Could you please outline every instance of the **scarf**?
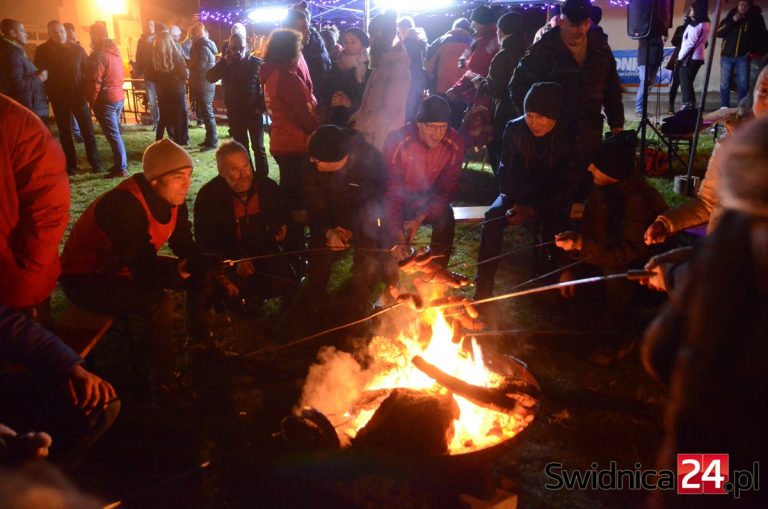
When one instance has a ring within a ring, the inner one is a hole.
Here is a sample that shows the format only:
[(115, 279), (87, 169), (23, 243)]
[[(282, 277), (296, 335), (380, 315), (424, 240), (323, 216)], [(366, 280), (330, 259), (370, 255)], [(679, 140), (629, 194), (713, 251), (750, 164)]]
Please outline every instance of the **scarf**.
[(344, 49), (339, 55), (336, 63), (341, 70), (346, 71), (354, 68), (356, 81), (360, 84), (364, 82), (369, 63), (367, 51), (365, 51), (358, 55), (349, 55)]

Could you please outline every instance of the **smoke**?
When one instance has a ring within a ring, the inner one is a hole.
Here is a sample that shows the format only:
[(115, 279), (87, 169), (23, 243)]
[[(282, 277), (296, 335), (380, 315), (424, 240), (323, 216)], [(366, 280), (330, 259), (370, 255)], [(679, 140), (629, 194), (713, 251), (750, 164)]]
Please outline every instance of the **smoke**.
[(300, 406), (310, 406), (321, 412), (335, 424), (343, 420), (345, 412), (358, 400), (368, 378), (367, 374), (351, 353), (337, 350), (333, 347), (327, 346), (321, 348), (318, 354), (318, 362), (310, 367), (303, 389)]

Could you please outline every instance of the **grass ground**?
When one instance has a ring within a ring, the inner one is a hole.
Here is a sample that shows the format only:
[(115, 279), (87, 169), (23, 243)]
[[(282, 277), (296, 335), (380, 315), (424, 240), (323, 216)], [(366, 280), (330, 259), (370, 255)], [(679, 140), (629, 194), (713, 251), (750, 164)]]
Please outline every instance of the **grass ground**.
[[(145, 396), (140, 325), (118, 323), (88, 359), (91, 368), (113, 382), (123, 398), (123, 411), (116, 424), (96, 446), (83, 467), (71, 474), (86, 488), (111, 501), (133, 494), (135, 507), (277, 507), (258, 498), (242, 503), (232, 485), (250, 484), (254, 479), (231, 472), (232, 451), (262, 456), (266, 437), (279, 428), (281, 418), (296, 404), (305, 372), (322, 344), (346, 344), (347, 333), (331, 335), (270, 357), (245, 361), (235, 357), (191, 360), (184, 372), (185, 379), (200, 398), (197, 404), (181, 410), (153, 410)], [(538, 416), (515, 444), (493, 464), (498, 485), (520, 495), (520, 507), (545, 508), (642, 507), (645, 494), (634, 492), (552, 491), (545, 489), (545, 464), (557, 460), (567, 469), (588, 468), (593, 462), (606, 469), (609, 460), (629, 469), (637, 462), (651, 469), (660, 437), (664, 394), (642, 371), (635, 353), (609, 368), (597, 368), (587, 363), (586, 354), (602, 339), (593, 327), (595, 309), (599, 309), (599, 296), (588, 291), (585, 306), (575, 306), (552, 294), (506, 301), (495, 307), (493, 330), (517, 330), (484, 340), (487, 347), (524, 359), (542, 387), (543, 398)], [(214, 323), (218, 340), (228, 351), (243, 352), (286, 341), (319, 329), (308, 312), (314, 304), (297, 300), (282, 311), (275, 305), (250, 310), (254, 313), (240, 320), (218, 315)], [(505, 249), (516, 253), (503, 261), (497, 276), (497, 292), (529, 278), (533, 270), (530, 231), (512, 227), (505, 237)], [(334, 507), (423, 507), (424, 496), (398, 484), (395, 477), (380, 476), (364, 500)], [(492, 172), (478, 162), (471, 162), (463, 173), (456, 201), (460, 205), (489, 205), (497, 193)], [(71, 226), (89, 203), (116, 183), (96, 175), (81, 173), (72, 177)], [(481, 229), (460, 224), (451, 264), (472, 278)], [(203, 129), (190, 128), (191, 154), (196, 164), (189, 199), (190, 206), (200, 186), (216, 174), (213, 152), (200, 153), (195, 145), (203, 139)], [(139, 172), (142, 151), (154, 138), (147, 128), (130, 126), (124, 132), (131, 174)], [(344, 323), (345, 315), (329, 304), (344, 300), (349, 266), (349, 256), (334, 272), (331, 301), (325, 304), (327, 322)], [(635, 339), (659, 303), (647, 295), (623, 335)], [(651, 179), (672, 206), (683, 200), (672, 192), (670, 179)], [(167, 483), (160, 482), (211, 458), (214, 466), (206, 473), (195, 472)], [(696, 167), (701, 174), (712, 144), (704, 137)], [(177, 330), (183, 331), (183, 301), (177, 303)], [(102, 138), (98, 139), (103, 160), (111, 160)], [(57, 292), (54, 297), (54, 310), (63, 308), (63, 297)], [(360, 487), (334, 486), (347, 495)], [(270, 159), (271, 177), (277, 178), (277, 165)], [(429, 230), (421, 229), (419, 241), (428, 239)], [(226, 127), (218, 128), (221, 139), (226, 135)], [(88, 167), (82, 153), (81, 169)]]

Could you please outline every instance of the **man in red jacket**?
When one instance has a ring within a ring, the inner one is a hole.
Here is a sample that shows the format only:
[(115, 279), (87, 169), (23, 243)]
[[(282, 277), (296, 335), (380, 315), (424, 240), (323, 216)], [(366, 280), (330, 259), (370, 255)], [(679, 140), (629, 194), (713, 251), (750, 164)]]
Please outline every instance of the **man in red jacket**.
[[(464, 156), (464, 144), (460, 135), (448, 125), (451, 113), (449, 104), (440, 96), (430, 96), (421, 103), (414, 121), (389, 134), (383, 151), (389, 172), (389, 180), (385, 198), (385, 206), (388, 223), (394, 230), (392, 234), (394, 241), (401, 243), (401, 249), (412, 242), (421, 224), (429, 224), (434, 228), (431, 240), (433, 254), (439, 257), (437, 261), (443, 266), (447, 265), (454, 237), (455, 221), (450, 203), (457, 188)], [(403, 255), (403, 248), (398, 253)]]
[[(5, 127), (0, 129), (0, 246), (0, 302), (16, 309), (33, 308), (46, 301), (55, 286), (60, 271), (58, 248), (69, 218), (70, 192), (64, 155), (60, 146), (52, 137), (50, 132), (34, 113), (5, 95), (0, 94), (0, 116)], [(36, 309), (31, 309), (31, 315), (36, 316)]]
[(96, 22), (90, 28), (91, 45), (93, 50), (87, 62), (85, 79), (86, 97), (92, 108), (112, 151), (113, 157), (113, 164), (105, 177), (111, 178), (128, 176), (126, 150), (120, 132), (120, 124), (122, 115), (124, 99), (122, 86), (124, 77), (123, 63), (120, 54), (119, 49), (112, 40), (108, 38), (107, 29), (103, 22)]

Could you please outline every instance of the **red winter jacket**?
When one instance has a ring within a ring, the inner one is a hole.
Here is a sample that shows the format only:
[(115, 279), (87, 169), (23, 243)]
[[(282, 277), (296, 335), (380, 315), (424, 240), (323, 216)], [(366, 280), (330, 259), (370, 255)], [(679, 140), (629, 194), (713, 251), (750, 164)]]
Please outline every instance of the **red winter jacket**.
[(70, 199), (70, 191), (63, 151), (39, 118), (29, 110), (0, 93), (0, 115), (4, 125), (14, 127), (0, 129), (0, 303), (16, 308), (24, 308), (40, 303), (48, 297), (55, 286), (60, 271), (58, 248), (68, 222)]
[(308, 77), (303, 75), (298, 65), (279, 65), (265, 61), (260, 70), (260, 77), (263, 89), (268, 113), (272, 120), (270, 135), (270, 152), (274, 155), (289, 155), (302, 154), (307, 151), (308, 136), (318, 127), (317, 112), (317, 102), (311, 90), (311, 81), (307, 83)]
[[(388, 222), (394, 228), (400, 228), (404, 220), (422, 213), (428, 218), (434, 218), (450, 203), (458, 186), (464, 154), (463, 138), (453, 128), (449, 128), (438, 147), (430, 148), (420, 140), (417, 124), (412, 122), (397, 130), (390, 133), (385, 143), (383, 153), (388, 167), (389, 177), (385, 198)], [(406, 209), (411, 212), (406, 218)]]
[(95, 102), (109, 103), (118, 102), (124, 99), (123, 90), (124, 70), (119, 48), (109, 39), (104, 42), (101, 48), (95, 49), (89, 57), (86, 69), (85, 83), (87, 99), (92, 106)]

